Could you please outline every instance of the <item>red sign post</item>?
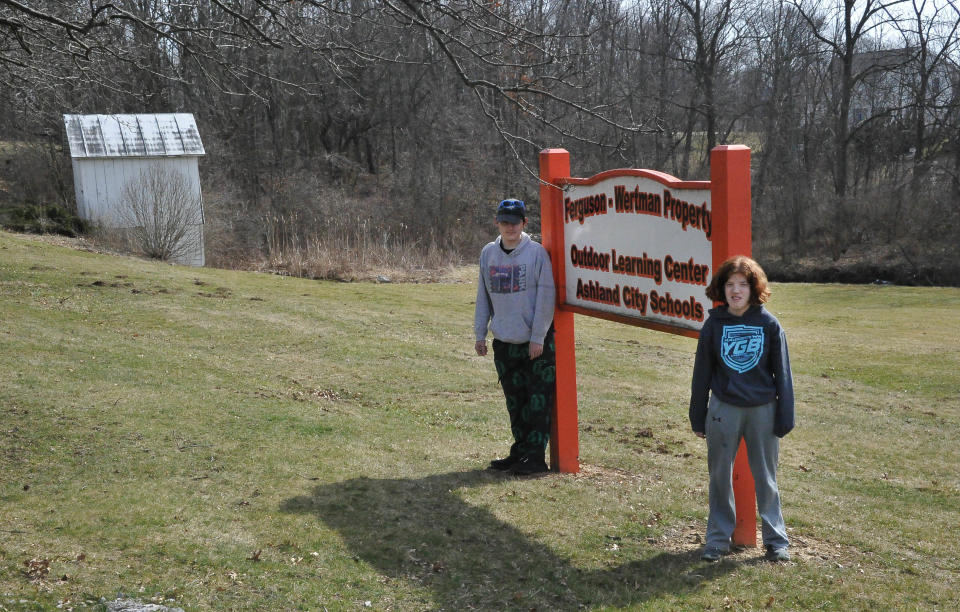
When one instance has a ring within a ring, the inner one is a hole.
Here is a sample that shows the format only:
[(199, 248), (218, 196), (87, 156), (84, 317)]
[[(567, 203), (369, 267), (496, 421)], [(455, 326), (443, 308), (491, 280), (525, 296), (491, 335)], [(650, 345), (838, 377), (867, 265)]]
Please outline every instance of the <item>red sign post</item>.
[[(751, 255), (750, 150), (742, 145), (718, 146), (711, 151), (711, 181), (684, 181), (654, 170), (611, 170), (587, 179), (571, 178), (569, 153), (562, 149), (548, 149), (540, 152), (540, 192), (543, 244), (551, 257), (558, 302), (554, 322), (556, 333), (556, 398), (550, 442), (551, 467), (559, 472), (579, 472), (579, 450), (573, 313), (583, 314), (697, 338), (706, 311), (693, 289), (705, 288), (717, 267), (731, 255)], [(737, 518), (733, 544), (756, 547), (756, 509), (753, 480), (742, 443), (733, 468)], [(574, 232), (582, 229), (585, 217), (600, 217), (615, 212), (631, 223), (672, 223), (665, 232), (657, 226), (647, 232), (659, 251), (632, 254), (623, 237), (631, 226), (615, 221), (614, 232), (602, 231), (568, 246), (568, 225)], [(605, 239), (606, 232), (618, 234), (620, 252), (582, 244)], [(564, 189), (580, 188), (579, 197), (565, 197)], [(673, 244), (671, 236), (682, 237), (684, 244)], [(663, 289), (671, 286), (681, 297)], [(567, 296), (575, 287), (577, 296)]]
[(562, 178), (570, 176), (570, 161), (568, 152), (561, 149), (548, 149), (540, 153), (541, 189), (540, 187), (542, 244), (551, 256), (555, 285), (557, 292), (557, 306), (554, 317), (556, 354), (556, 400), (551, 422), (550, 448), (551, 466), (559, 472), (574, 473), (579, 472), (579, 456), (576, 371), (573, 312), (562, 308), (566, 300), (564, 266), (560, 264), (563, 260), (563, 192), (557, 185)]

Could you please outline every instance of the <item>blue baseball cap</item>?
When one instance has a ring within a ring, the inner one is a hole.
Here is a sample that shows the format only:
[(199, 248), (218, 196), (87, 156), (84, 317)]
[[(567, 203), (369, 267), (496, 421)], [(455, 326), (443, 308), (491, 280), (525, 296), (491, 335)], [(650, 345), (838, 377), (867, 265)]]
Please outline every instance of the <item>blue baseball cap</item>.
[(498, 204), (496, 220), (499, 222), (505, 222), (514, 224), (521, 223), (526, 219), (526, 209), (523, 201), (516, 199), (505, 199)]

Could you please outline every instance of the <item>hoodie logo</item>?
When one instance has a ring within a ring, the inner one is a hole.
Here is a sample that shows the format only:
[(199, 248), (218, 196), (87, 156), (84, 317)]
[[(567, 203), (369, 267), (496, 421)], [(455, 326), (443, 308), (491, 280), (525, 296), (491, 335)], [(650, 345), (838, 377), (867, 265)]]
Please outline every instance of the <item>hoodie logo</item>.
[(721, 340), (722, 348), (721, 357), (727, 366), (739, 373), (743, 373), (755, 367), (758, 363), (763, 351), (764, 342), (763, 327), (741, 325), (724, 326)]
[(526, 269), (526, 264), (510, 264), (512, 265), (494, 266), (489, 266), (489, 285), (491, 293), (513, 293), (525, 291), (527, 286)]

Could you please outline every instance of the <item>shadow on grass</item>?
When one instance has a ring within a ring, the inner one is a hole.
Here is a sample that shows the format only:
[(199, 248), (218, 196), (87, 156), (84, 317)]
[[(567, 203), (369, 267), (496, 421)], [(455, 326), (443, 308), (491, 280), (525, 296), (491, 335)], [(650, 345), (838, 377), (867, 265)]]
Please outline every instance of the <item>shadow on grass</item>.
[(684, 553), (656, 552), (650, 556), (605, 569), (582, 569), (486, 509), (470, 505), (455, 494), (458, 489), (489, 484), (506, 477), (486, 471), (444, 473), (420, 479), (378, 479), (358, 478), (316, 487), (311, 495), (292, 498), (280, 504), (283, 512), (313, 514), (337, 532), (358, 557), (384, 575), (433, 590), (437, 609), (506, 609), (573, 610), (585, 606), (624, 606), (668, 595), (680, 595), (734, 568), (728, 563), (709, 565), (699, 562), (697, 550)]

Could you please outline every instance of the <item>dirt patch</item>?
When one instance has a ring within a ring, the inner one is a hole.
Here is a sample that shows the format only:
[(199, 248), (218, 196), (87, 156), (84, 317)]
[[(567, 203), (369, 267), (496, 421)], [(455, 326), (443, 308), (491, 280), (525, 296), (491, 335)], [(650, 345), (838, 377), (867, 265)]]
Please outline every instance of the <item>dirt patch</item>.
[[(790, 545), (789, 550), (793, 561), (837, 567), (850, 567), (861, 563), (865, 554), (853, 547), (822, 540), (808, 535), (789, 533)], [(648, 542), (652, 546), (673, 553), (681, 553), (699, 551), (704, 544), (705, 525), (686, 525), (668, 528), (663, 535)], [(756, 534), (757, 547), (736, 550), (729, 556), (729, 560), (743, 562), (763, 556), (762, 536), (759, 527)]]

